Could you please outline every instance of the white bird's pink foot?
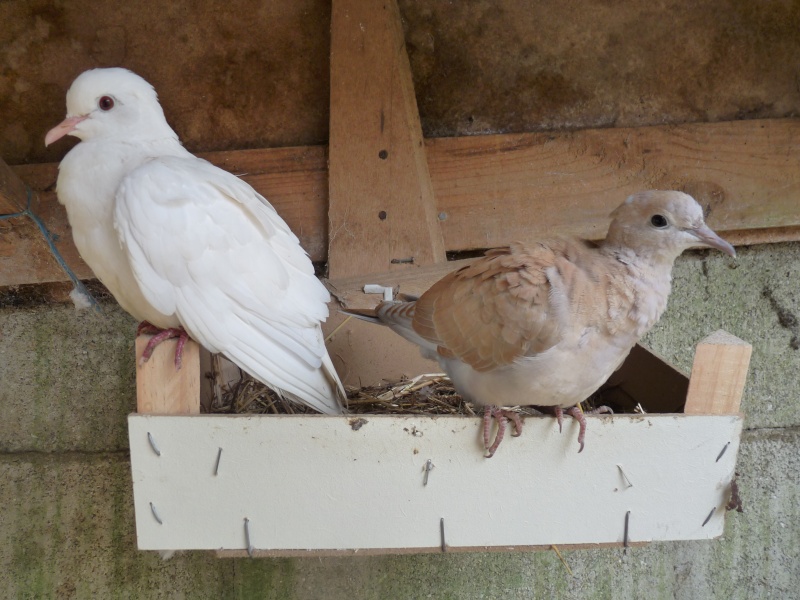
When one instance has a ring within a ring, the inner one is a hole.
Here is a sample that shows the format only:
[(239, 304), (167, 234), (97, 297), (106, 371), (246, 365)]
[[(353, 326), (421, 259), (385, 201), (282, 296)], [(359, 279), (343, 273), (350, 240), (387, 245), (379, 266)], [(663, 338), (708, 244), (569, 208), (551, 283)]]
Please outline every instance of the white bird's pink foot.
[(137, 328), (137, 336), (144, 334), (153, 336), (148, 342), (142, 354), (140, 361), (141, 365), (148, 360), (157, 346), (162, 342), (168, 339), (178, 338), (175, 353), (174, 362), (176, 370), (180, 370), (182, 363), (182, 358), (184, 347), (189, 338), (189, 336), (183, 328), (174, 328), (162, 329), (157, 327), (146, 321), (142, 321)]
[[(513, 422), (515, 431), (511, 435), (514, 437), (520, 436), (522, 429), (522, 422), (519, 413), (509, 410), (502, 409), (496, 406), (486, 405), (484, 413), (484, 427), (483, 431), (484, 443), (487, 452), (485, 458), (491, 458), (502, 441), (504, 437), (509, 417)], [(498, 430), (494, 442), (490, 444), (490, 438), (492, 417), (497, 420)]]

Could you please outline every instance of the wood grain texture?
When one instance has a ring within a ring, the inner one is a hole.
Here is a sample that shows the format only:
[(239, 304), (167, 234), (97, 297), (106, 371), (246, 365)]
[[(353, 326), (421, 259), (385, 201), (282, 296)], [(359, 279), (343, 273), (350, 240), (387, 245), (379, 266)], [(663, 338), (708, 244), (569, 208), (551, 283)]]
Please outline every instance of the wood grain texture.
[(141, 364), (140, 360), (145, 347), (151, 336), (141, 335), (136, 338), (136, 373), (137, 413), (142, 414), (177, 415), (200, 414), (200, 346), (190, 339), (184, 347), (182, 369), (176, 370), (174, 363), (174, 358), (177, 339), (167, 340), (158, 345), (149, 360)]
[(599, 129), (557, 134), (526, 134), (434, 139), (429, 142), (429, 162), (439, 209), (448, 213), (442, 227), (448, 251), (502, 245), (511, 240), (531, 241), (548, 232), (598, 239), (604, 237), (609, 213), (631, 193), (644, 189), (677, 189), (693, 195), (707, 210), (709, 227), (724, 232), (800, 225), (800, 120), (770, 120), (623, 129)]
[(446, 262), (445, 250), (439, 225), (399, 11), (395, 0), (368, 3), (361, 0), (334, 0), (332, 7), (331, 46), (331, 86), (329, 201), (329, 272), (332, 277), (343, 277), (371, 271), (401, 271), (414, 267), (408, 263), (394, 264), (392, 260), (413, 258), (414, 266)]
[(724, 331), (720, 330), (702, 340), (697, 346), (691, 374), (684, 413), (689, 414), (715, 414), (722, 415), (738, 413), (747, 377), (752, 348), (750, 344)]
[(0, 157), (0, 215), (6, 215), (15, 213), (24, 210), (27, 204), (27, 195), (24, 183), (14, 171)]
[[(653, 187), (670, 187), (687, 190), (711, 211), (707, 222), (734, 244), (745, 245), (800, 240), (800, 121), (787, 119), (626, 129), (603, 129), (569, 133), (484, 136), (428, 140), (427, 153), (439, 211), (447, 216), (440, 224), (448, 251), (499, 246), (514, 240), (530, 241), (549, 235), (575, 235), (597, 240), (605, 235), (610, 211), (632, 191)], [(328, 178), (325, 147), (301, 147), (207, 153), (200, 156), (239, 175), (267, 197), (296, 233), (314, 261), (326, 260)], [(26, 218), (0, 221), (0, 286), (66, 280), (33, 224)], [(92, 275), (75, 251), (65, 214), (52, 189), (57, 173), (56, 164), (18, 165), (11, 169), (38, 193), (37, 212), (59, 239), (57, 244), (68, 263), (82, 279)], [(372, 250), (364, 243), (358, 252), (369, 254)], [(365, 273), (378, 269), (366, 266)]]

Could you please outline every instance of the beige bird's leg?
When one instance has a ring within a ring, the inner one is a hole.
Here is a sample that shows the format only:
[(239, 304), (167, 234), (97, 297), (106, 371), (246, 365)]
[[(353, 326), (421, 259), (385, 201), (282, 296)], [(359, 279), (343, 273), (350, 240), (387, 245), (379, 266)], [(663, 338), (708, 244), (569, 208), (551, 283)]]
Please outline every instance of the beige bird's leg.
[(552, 408), (559, 427), (559, 433), (562, 433), (563, 427), (563, 408), (556, 406)]
[(153, 325), (146, 321), (142, 321), (137, 328), (137, 336), (143, 334), (154, 335), (148, 342), (142, 354), (141, 363), (148, 361), (157, 345), (166, 340), (177, 337), (178, 341), (176, 346), (174, 362), (176, 370), (180, 370), (182, 363), (182, 356), (184, 347), (189, 338), (187, 332), (182, 328), (175, 328), (161, 329)]
[[(484, 413), (484, 423), (483, 430), (484, 444), (487, 451), (486, 458), (491, 458), (502, 441), (504, 437), (508, 419), (512, 420), (515, 432), (512, 433), (513, 438), (519, 436), (522, 430), (522, 422), (519, 413), (494, 406), (486, 405)], [(492, 418), (496, 419), (498, 424), (498, 430), (494, 442), (490, 444), (491, 423)]]
[[(565, 412), (578, 421), (579, 425), (578, 442), (580, 446), (578, 453), (582, 452), (584, 448), (584, 442), (586, 427), (587, 426), (584, 412), (579, 405), (567, 408)], [(589, 414), (613, 414), (613, 410), (609, 407), (604, 405), (587, 412)], [(556, 416), (559, 422), (559, 427), (561, 432), (562, 415), (561, 417), (562, 410), (558, 406), (556, 409)]]
[(582, 452), (584, 448), (584, 442), (586, 426), (586, 422), (584, 414), (581, 408), (577, 405), (567, 409), (564, 411), (578, 421), (579, 427), (578, 442), (580, 446), (578, 452)]

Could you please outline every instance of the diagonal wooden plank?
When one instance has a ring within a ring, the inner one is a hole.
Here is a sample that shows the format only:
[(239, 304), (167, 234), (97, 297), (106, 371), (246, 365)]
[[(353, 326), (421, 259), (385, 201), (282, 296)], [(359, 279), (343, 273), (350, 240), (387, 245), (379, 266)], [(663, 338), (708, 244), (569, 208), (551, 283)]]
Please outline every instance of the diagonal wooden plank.
[[(429, 174), (409, 63), (396, 1), (368, 2), (361, 0), (335, 0), (332, 7), (331, 74), (329, 241), (329, 273), (334, 277), (344, 277), (370, 271), (412, 269), (416, 266), (445, 262), (445, 252)], [(414, 264), (391, 262), (412, 258)]]

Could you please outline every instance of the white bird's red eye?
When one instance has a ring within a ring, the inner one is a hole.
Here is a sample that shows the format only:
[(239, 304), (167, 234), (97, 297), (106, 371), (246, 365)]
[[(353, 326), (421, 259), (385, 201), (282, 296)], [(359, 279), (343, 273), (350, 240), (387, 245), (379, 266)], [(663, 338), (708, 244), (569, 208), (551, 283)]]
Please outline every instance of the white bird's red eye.
[(111, 110), (114, 106), (114, 99), (109, 96), (104, 96), (99, 99), (98, 104), (99, 108), (104, 111)]

